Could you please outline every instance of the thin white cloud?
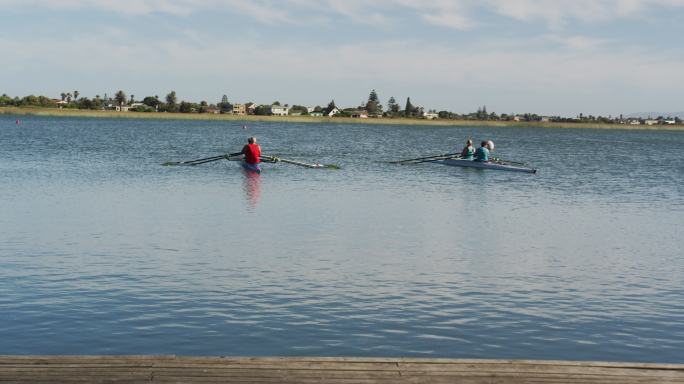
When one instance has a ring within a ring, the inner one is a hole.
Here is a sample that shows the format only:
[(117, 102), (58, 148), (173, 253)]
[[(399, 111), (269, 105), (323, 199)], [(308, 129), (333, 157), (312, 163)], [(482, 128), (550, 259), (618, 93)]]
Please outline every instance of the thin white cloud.
[[(210, 74), (213, 78), (234, 81), (234, 73), (258, 73), (263, 77), (273, 73), (273, 62), (276, 57), (280, 68), (287, 68), (287, 77), (317, 81), (321, 80), (352, 81), (364, 84), (395, 81), (400, 77), (404, 84), (430, 84), (443, 86), (495, 86), (507, 89), (519, 87), (562, 90), (575, 87), (579, 84), (605, 84), (611, 82), (628, 83), (635, 87), (669, 87), (672, 82), (684, 82), (679, 57), (655, 57), (648, 52), (634, 50), (618, 54), (598, 50), (556, 51), (543, 51), (533, 54), (524, 50), (509, 51), (504, 46), (484, 52), (476, 49), (454, 51), (439, 45), (427, 45), (417, 41), (386, 41), (313, 48), (303, 51), (294, 47), (278, 47), (264, 51), (257, 42), (221, 43), (206, 45), (168, 40), (151, 47), (143, 42), (129, 41), (125, 44), (102, 35), (65, 40), (61, 39), (47, 39), (36, 41), (29, 46), (10, 40), (0, 40), (0, 51), (19, 53), (5, 58), (5, 66), (19, 72), (23, 63), (46, 57), (70, 57), (69, 63), (54, 65), (52, 70), (60, 72), (59, 65), (64, 65), (63, 70), (102, 71), (103, 75), (110, 76), (115, 73), (136, 77), (143, 77), (153, 74), (170, 78), (183, 75), (191, 67), (194, 73)], [(602, 44), (579, 36), (568, 39), (567, 44), (585, 48)], [(565, 40), (555, 36), (547, 36), (552, 40)]]
[[(181, 16), (204, 12), (232, 12), (247, 16), (258, 22), (267, 24), (286, 23), (304, 24), (311, 20), (319, 23), (322, 14), (332, 17), (342, 17), (353, 22), (373, 25), (384, 26), (412, 16), (429, 24), (459, 30), (468, 30), (480, 25), (476, 15), (480, 13), (492, 13), (524, 22), (542, 20), (552, 28), (559, 29), (576, 22), (587, 23), (607, 21), (619, 18), (642, 16), (655, 9), (684, 7), (684, 0), (479, 0), (377, 0), (372, 2), (359, 0), (259, 0), (244, 1), (240, 0), (124, 0), (112, 1), (90, 0), (0, 0), (0, 9), (7, 10), (15, 9), (30, 10), (39, 7), (59, 10), (92, 9), (133, 15), (166, 14)], [(401, 10), (405, 10), (405, 15), (398, 17)]]
[(684, 6), (684, 0), (574, 0), (570, 1), (560, 0), (489, 0), (485, 3), (492, 7), (495, 13), (521, 21), (531, 21), (540, 20), (544, 21), (552, 28), (557, 29), (562, 28), (571, 23), (590, 23), (601, 22), (624, 18), (644, 17), (652, 9), (679, 7)]

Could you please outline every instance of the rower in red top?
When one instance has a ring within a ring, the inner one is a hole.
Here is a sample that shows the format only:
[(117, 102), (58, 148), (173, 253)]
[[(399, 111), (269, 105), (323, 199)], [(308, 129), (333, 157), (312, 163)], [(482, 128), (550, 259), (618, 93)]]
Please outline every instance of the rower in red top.
[(254, 171), (260, 173), (261, 169), (259, 165), (260, 161), (261, 151), (260, 145), (256, 144), (256, 137), (248, 137), (248, 144), (244, 146), (241, 153), (245, 156), (243, 163), (243, 165), (246, 169)]

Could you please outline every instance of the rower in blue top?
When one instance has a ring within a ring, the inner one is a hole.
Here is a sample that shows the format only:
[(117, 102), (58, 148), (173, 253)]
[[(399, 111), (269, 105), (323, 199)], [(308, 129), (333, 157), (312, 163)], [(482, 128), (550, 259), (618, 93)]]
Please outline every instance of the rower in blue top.
[(473, 161), (484, 162), (488, 162), (489, 160), (489, 150), (487, 147), (487, 141), (482, 141), (481, 143), (481, 147), (477, 148), (475, 152), (475, 160)]
[(466, 143), (466, 145), (463, 149), (461, 154), (461, 158), (465, 160), (473, 160), (473, 157), (475, 153), (475, 149), (473, 146), (473, 141), (469, 138)]

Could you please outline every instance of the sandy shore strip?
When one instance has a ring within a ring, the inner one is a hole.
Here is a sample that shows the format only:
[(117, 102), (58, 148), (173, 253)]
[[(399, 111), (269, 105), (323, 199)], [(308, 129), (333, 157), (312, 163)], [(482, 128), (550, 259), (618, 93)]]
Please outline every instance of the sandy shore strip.
[(295, 123), (336, 124), (364, 124), (387, 125), (440, 126), (485, 127), (525, 127), (554, 128), (578, 128), (628, 130), (676, 131), (684, 131), (684, 124), (670, 125), (631, 125), (623, 124), (531, 122), (436, 119), (431, 120), (412, 118), (360, 118), (338, 117), (282, 116), (242, 115), (225, 114), (146, 112), (126, 112), (47, 108), (34, 108), (0, 107), (0, 114), (11, 115), (62, 117), (78, 117), (124, 119), (159, 119), (182, 120), (214, 121), (256, 122)]

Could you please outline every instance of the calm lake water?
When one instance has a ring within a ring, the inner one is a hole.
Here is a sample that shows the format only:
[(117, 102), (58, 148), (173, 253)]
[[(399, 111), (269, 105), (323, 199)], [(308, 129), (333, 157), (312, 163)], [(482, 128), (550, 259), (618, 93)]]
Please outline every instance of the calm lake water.
[[(255, 356), (388, 356), (684, 362), (684, 156), (684, 132), (519, 128), (424, 127), (258, 123), (226, 122), (123, 120), (22, 117), (0, 116), (0, 354), (159, 354)], [(497, 156), (529, 163), (540, 169), (537, 175), (449, 167), (435, 164), (393, 165), (383, 161), (458, 151), (467, 137), (495, 140)], [(236, 162), (220, 161), (193, 167), (163, 167), (164, 161), (193, 159), (240, 150), (248, 135), (256, 135), (264, 153), (302, 161), (339, 164), (340, 170), (309, 169), (287, 164), (265, 164), (262, 175), (246, 174)]]

